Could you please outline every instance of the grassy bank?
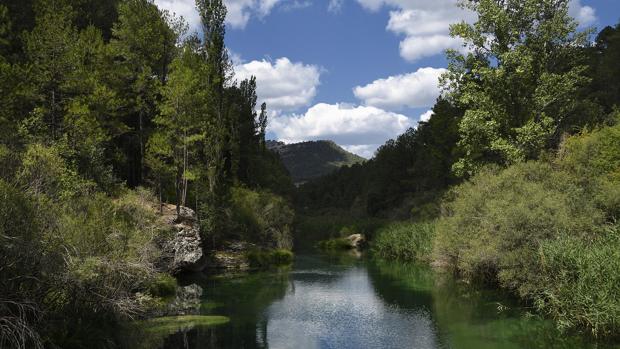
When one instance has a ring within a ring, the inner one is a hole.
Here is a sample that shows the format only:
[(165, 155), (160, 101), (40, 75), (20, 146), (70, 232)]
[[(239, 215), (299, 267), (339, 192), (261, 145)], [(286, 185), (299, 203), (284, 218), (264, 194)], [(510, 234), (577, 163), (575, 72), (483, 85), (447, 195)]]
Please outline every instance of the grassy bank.
[(598, 337), (617, 337), (620, 333), (620, 225), (616, 222), (620, 215), (620, 126), (612, 126), (568, 138), (557, 153), (546, 160), (518, 163), (506, 168), (494, 167), (485, 168), (468, 181), (452, 189), (444, 199), (440, 218), (432, 223), (394, 223), (378, 229), (371, 244), (373, 255), (386, 259), (429, 262), (444, 267), (470, 282), (497, 286), (515, 293), (525, 302), (555, 320), (558, 327), (566, 330), (577, 329)]

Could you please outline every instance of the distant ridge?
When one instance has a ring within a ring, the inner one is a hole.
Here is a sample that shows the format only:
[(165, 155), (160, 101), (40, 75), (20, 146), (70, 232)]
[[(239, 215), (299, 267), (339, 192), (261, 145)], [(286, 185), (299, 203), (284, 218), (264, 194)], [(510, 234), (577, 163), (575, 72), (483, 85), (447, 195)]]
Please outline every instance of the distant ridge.
[(366, 159), (347, 151), (332, 141), (326, 140), (310, 141), (292, 144), (286, 144), (282, 142), (271, 140), (267, 142), (267, 147), (271, 150), (279, 154), (286, 168), (288, 169), (295, 184), (299, 184), (324, 175), (328, 174), (341, 167), (364, 162)]

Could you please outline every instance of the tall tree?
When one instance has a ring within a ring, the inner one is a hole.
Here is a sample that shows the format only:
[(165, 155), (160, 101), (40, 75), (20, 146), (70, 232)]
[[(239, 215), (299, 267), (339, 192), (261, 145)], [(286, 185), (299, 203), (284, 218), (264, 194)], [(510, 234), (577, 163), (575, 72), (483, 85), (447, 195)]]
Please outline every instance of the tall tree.
[(558, 141), (562, 123), (578, 108), (576, 92), (589, 81), (585, 76), (586, 68), (583, 64), (581, 47), (587, 46), (587, 33), (577, 33), (577, 23), (568, 14), (568, 0), (562, 0), (468, 0), (460, 2), (462, 6), (477, 13), (479, 19), (473, 24), (462, 23), (451, 26), (451, 35), (463, 40), (469, 51), (466, 55), (453, 51), (449, 52), (449, 71), (444, 77), (444, 86), (453, 100), (466, 111), (460, 125), (460, 146), (464, 154), (453, 168), (459, 176), (469, 176), (487, 162), (506, 164), (538, 157), (543, 149)]
[(204, 41), (204, 52), (206, 60), (206, 72), (203, 78), (204, 85), (209, 94), (208, 111), (202, 121), (201, 126), (205, 135), (202, 154), (206, 163), (206, 170), (208, 195), (204, 203), (205, 219), (203, 223), (206, 233), (212, 235), (214, 240), (216, 234), (222, 234), (226, 229), (226, 212), (228, 208), (229, 194), (228, 190), (232, 176), (226, 171), (227, 163), (230, 159), (231, 132), (229, 127), (231, 124), (225, 109), (225, 88), (231, 77), (231, 65), (225, 45), (225, 21), (227, 10), (222, 0), (195, 0), (202, 22)]
[(264, 151), (266, 147), (265, 136), (266, 138), (266, 130), (268, 123), (267, 106), (265, 102), (264, 101), (261, 105), (261, 110), (259, 115), (258, 124), (259, 136), (259, 140), (261, 145), (261, 149)]
[(620, 81), (617, 76), (620, 76), (620, 35), (620, 23), (613, 27), (609, 26), (603, 29), (597, 36), (591, 55), (591, 62), (593, 82), (592, 87), (592, 92), (593, 96), (603, 107), (605, 112), (610, 113), (615, 107), (620, 106)]
[(197, 151), (197, 144), (204, 138), (199, 127), (199, 118), (205, 114), (206, 91), (200, 87), (200, 71), (203, 67), (203, 61), (190, 41), (183, 47), (181, 55), (173, 61), (167, 84), (163, 89), (163, 100), (160, 107), (161, 112), (154, 120), (157, 129), (149, 141), (149, 162), (155, 171), (161, 194), (162, 179), (168, 174), (173, 174), (176, 199), (177, 216), (180, 214), (180, 207), (186, 205), (189, 181), (196, 179), (196, 170), (197, 164), (195, 158)]
[(33, 71), (32, 78), (34, 103), (36, 107), (31, 114), (25, 127), (29, 129), (29, 134), (46, 143), (57, 141), (62, 134), (63, 124), (63, 115), (69, 96), (64, 87), (71, 72), (76, 64), (75, 58), (71, 53), (71, 48), (77, 37), (77, 32), (73, 24), (73, 9), (60, 0), (43, 0), (37, 3), (36, 12), (36, 24), (33, 30), (25, 36), (25, 42), (26, 52)]
[(160, 88), (166, 82), (169, 66), (176, 53), (176, 44), (180, 33), (174, 30), (175, 26), (171, 26), (169, 14), (160, 10), (151, 0), (126, 0), (119, 5), (118, 12), (119, 20), (114, 26), (112, 31), (113, 37), (111, 41), (116, 57), (116, 87), (125, 97), (127, 111), (125, 121), (130, 130), (120, 141), (127, 160), (123, 167), (129, 185), (137, 185), (142, 183), (144, 172), (144, 164), (145, 146), (152, 128), (152, 117), (157, 114), (157, 102), (160, 98)]

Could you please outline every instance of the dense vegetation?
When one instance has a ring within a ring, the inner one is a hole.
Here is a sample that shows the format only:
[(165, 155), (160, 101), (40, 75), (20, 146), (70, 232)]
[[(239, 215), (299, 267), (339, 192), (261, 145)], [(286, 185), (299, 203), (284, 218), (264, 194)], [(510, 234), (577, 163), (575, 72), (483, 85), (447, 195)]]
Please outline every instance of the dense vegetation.
[[(256, 79), (235, 81), (224, 42), (226, 7), (219, 0), (198, 0), (196, 4), (203, 23), (204, 38), (188, 32), (183, 20), (159, 9), (151, 0), (11, 0), (0, 3), (0, 234), (0, 347), (32, 348), (41, 347), (84, 347), (86, 341), (106, 346), (113, 340), (106, 331), (123, 320), (141, 317), (175, 289), (175, 281), (160, 268), (160, 242), (170, 238), (171, 230), (158, 219), (162, 201), (175, 203), (178, 215), (183, 205), (195, 209), (203, 238), (213, 249), (230, 237), (261, 241), (268, 235), (272, 247), (291, 248), (289, 238), (278, 239), (279, 228), (291, 229), (292, 212), (284, 198), (290, 196), (293, 185), (278, 157), (265, 148), (266, 105), (257, 114)], [(291, 259), (288, 253), (280, 250), (272, 256), (278, 262)]]
[(347, 151), (332, 141), (312, 141), (290, 144), (284, 144), (283, 142), (267, 141), (267, 147), (277, 153), (290, 174), (295, 183), (302, 183), (328, 174), (336, 170), (341, 167), (362, 163), (366, 159)]
[(423, 261), (451, 270), (467, 280), (502, 287), (515, 293), (532, 306), (556, 320), (559, 327), (565, 329), (584, 329), (595, 336), (612, 337), (620, 336), (619, 239), (620, 160), (620, 92), (620, 25), (603, 29), (592, 43), (590, 31), (578, 31), (576, 22), (568, 16), (567, 2), (550, 0), (502, 1), (464, 1), (462, 5), (478, 13), (475, 24), (462, 23), (451, 26), (452, 35), (465, 41), (468, 53), (448, 52), (449, 70), (441, 79), (444, 91), (433, 109), (433, 117), (379, 148), (373, 159), (361, 165), (352, 166), (302, 186), (296, 199), (301, 211), (310, 216), (331, 212), (355, 218), (398, 218), (404, 221), (376, 229), (371, 236), (372, 251), (376, 256), (393, 259)]

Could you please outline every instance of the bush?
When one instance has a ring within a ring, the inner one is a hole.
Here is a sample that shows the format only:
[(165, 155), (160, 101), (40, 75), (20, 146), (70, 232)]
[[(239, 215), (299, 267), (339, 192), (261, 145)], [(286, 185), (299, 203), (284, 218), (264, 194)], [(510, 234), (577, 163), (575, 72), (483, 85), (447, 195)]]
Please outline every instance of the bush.
[(407, 261), (428, 261), (431, 255), (435, 230), (434, 223), (419, 223), (403, 222), (389, 225), (383, 228), (379, 229), (372, 244), (372, 253), (376, 256), (387, 259), (393, 259)]
[(604, 213), (597, 209), (573, 177), (561, 171), (556, 171), (548, 164), (537, 162), (517, 164), (503, 171), (488, 169), (481, 172), (470, 181), (456, 188), (453, 194), (454, 200), (444, 205), (444, 213), (437, 226), (436, 257), (444, 263), (448, 263), (468, 278), (491, 283), (498, 281), (503, 286), (518, 290), (521, 295), (526, 296), (531, 292), (526, 281), (537, 273), (536, 262), (541, 241), (555, 239), (564, 236), (586, 237), (596, 234), (604, 220)]
[(453, 191), (449, 202), (443, 204), (442, 216), (438, 222), (434, 257), (443, 264), (447, 264), (466, 278), (494, 283), (514, 291), (524, 299), (532, 302), (538, 309), (554, 318), (560, 328), (584, 328), (596, 336), (617, 336), (620, 331), (618, 321), (620, 315), (620, 236), (617, 221), (620, 211), (620, 126), (613, 126), (572, 137), (564, 141), (558, 155), (551, 163), (533, 162), (514, 165), (504, 170), (486, 169)]
[(330, 251), (345, 250), (349, 250), (353, 248), (350, 243), (348, 239), (344, 238), (334, 238), (332, 239), (324, 240), (320, 241), (317, 243), (317, 247), (323, 250)]
[(283, 266), (291, 264), (293, 261), (294, 257), (293, 253), (289, 250), (283, 249), (265, 250), (255, 249), (257, 250), (252, 250), (247, 253), (247, 258), (251, 268), (258, 268), (262, 269), (267, 268), (274, 266)]
[(568, 138), (563, 143), (555, 163), (562, 169), (574, 175), (580, 181), (580, 185), (590, 192), (593, 200), (598, 207), (605, 211), (609, 220), (616, 220), (620, 218), (620, 150), (620, 125), (615, 125)]
[(234, 226), (235, 231), (239, 234), (238, 238), (263, 244), (269, 248), (286, 249), (292, 248), (292, 235), (291, 231), (294, 218), (294, 212), (285, 199), (276, 195), (267, 192), (259, 191), (254, 191), (244, 188), (238, 187), (232, 189), (233, 217)]

